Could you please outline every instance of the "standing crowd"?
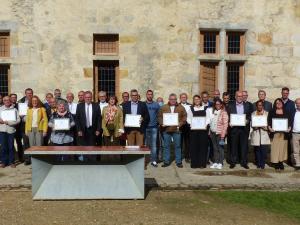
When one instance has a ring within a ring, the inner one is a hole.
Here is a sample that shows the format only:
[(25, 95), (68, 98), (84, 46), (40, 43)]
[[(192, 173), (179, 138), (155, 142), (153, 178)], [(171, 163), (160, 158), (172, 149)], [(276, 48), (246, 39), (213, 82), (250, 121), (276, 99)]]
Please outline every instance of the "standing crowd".
[[(263, 89), (258, 92), (258, 99), (255, 103), (248, 102), (248, 91), (236, 91), (235, 96), (231, 96), (225, 91), (221, 97), (219, 90), (215, 90), (211, 99), (207, 92), (203, 92), (199, 95), (194, 95), (191, 103), (188, 102), (188, 97), (186, 93), (181, 93), (178, 100), (175, 93), (170, 94), (166, 105), (161, 97), (154, 100), (153, 90), (146, 91), (146, 101), (141, 101), (137, 90), (122, 93), (122, 103), (119, 103), (116, 96), (108, 96), (103, 90), (98, 93), (98, 102), (93, 102), (93, 94), (89, 91), (79, 91), (78, 96), (78, 103), (74, 103), (74, 93), (67, 93), (66, 99), (61, 97), (61, 92), (58, 88), (53, 93), (47, 93), (43, 102), (33, 92), (31, 88), (25, 89), (25, 96), (18, 101), (15, 93), (0, 98), (0, 138), (1, 150), (0, 167), (16, 167), (15, 152), (17, 152), (18, 160), (26, 165), (30, 164), (30, 157), (24, 157), (24, 150), (32, 146), (52, 145), (59, 146), (70, 146), (74, 145), (85, 146), (148, 146), (152, 152), (150, 158), (152, 167), (157, 167), (161, 161), (164, 168), (171, 165), (171, 150), (174, 149), (176, 166), (182, 168), (183, 158), (193, 168), (203, 168), (222, 169), (225, 160), (229, 163), (231, 170), (239, 163), (243, 168), (248, 169), (249, 138), (255, 152), (255, 163), (258, 169), (264, 169), (270, 149), (270, 161), (276, 170), (284, 170), (284, 161), (298, 169), (300, 165), (300, 97), (293, 101), (289, 99), (289, 88), (283, 87), (281, 97), (276, 99), (273, 104), (266, 100), (266, 93)], [(287, 130), (278, 130), (273, 123), (275, 119), (282, 119), (287, 122)], [(63, 129), (57, 129), (56, 120), (64, 119), (68, 121), (68, 127)], [(133, 115), (139, 117), (138, 126), (128, 125), (129, 117)], [(266, 122), (259, 125), (254, 125), (254, 117), (265, 118)], [(9, 111), (15, 114), (14, 119), (6, 119)], [(74, 160), (96, 160), (98, 159), (78, 157)], [(172, 123), (166, 123), (167, 119), (173, 118), (176, 116)], [(195, 128), (196, 120), (203, 128)], [(240, 118), (238, 122), (236, 118)]]

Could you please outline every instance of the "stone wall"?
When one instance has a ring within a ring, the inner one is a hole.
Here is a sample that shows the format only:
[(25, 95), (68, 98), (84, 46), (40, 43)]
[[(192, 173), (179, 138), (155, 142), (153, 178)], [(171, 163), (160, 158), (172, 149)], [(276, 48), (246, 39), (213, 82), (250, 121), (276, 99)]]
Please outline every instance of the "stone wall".
[(64, 94), (68, 91), (76, 92), (93, 88), (93, 60), (97, 59), (93, 54), (93, 33), (118, 33), (120, 37), (119, 55), (120, 69), (120, 91), (136, 88), (143, 93), (149, 88), (155, 89), (155, 96), (167, 97), (170, 92), (180, 93), (185, 91), (191, 95), (199, 92), (199, 31), (199, 27), (217, 27), (221, 29), (246, 29), (246, 45), (245, 86), (250, 93), (250, 98), (255, 100), (257, 90), (262, 88), (266, 90), (269, 98), (273, 99), (279, 95), (281, 86), (290, 86), (292, 99), (300, 95), (300, 0), (175, 0), (66, 0), (62, 1), (54, 0), (9, 0), (1, 2), (0, 15), (0, 30), (10, 30), (12, 39), (11, 58), (7, 59), (0, 59), (0, 63), (11, 63), (11, 90), (21, 95), (26, 87), (32, 87), (39, 96), (43, 97), (44, 93), (51, 91), (55, 88), (61, 88)]

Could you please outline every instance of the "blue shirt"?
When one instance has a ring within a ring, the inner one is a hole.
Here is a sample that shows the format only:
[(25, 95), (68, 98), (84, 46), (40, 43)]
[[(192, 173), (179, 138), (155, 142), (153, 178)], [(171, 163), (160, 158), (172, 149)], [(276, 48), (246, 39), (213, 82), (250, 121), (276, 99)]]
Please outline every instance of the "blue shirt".
[(137, 114), (138, 102), (134, 103), (136, 102), (131, 101), (131, 114), (137, 115), (135, 114)]
[(158, 122), (157, 118), (158, 112), (159, 111), (160, 107), (158, 103), (153, 101), (151, 102), (147, 102), (146, 100), (146, 103), (148, 110), (150, 118), (149, 125), (148, 123), (148, 128), (154, 128), (158, 126)]

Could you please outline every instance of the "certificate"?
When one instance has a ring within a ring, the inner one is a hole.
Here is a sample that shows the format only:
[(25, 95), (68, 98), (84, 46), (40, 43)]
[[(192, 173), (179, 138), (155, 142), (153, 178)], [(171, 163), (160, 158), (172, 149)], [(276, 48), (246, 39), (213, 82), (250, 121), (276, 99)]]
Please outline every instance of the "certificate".
[(192, 117), (191, 124), (191, 130), (205, 130), (207, 127), (206, 121), (206, 117)]
[(233, 126), (246, 126), (246, 114), (230, 114), (230, 125)]
[(267, 116), (263, 115), (252, 115), (251, 123), (252, 127), (267, 127), (268, 125), (267, 120)]
[(15, 122), (17, 120), (17, 116), (16, 111), (15, 109), (10, 109), (8, 110), (3, 110), (1, 113), (1, 119), (4, 121), (11, 121)]
[(124, 126), (127, 127), (135, 127), (139, 128), (141, 124), (141, 115), (127, 114), (125, 116), (125, 122)]
[(163, 125), (166, 126), (178, 126), (179, 124), (179, 122), (178, 113), (163, 113)]
[(70, 119), (68, 118), (64, 118), (60, 119), (54, 119), (54, 130), (70, 130)]
[(272, 120), (272, 129), (275, 131), (281, 131), (283, 132), (288, 131), (288, 119), (274, 118)]
[(18, 103), (18, 108), (19, 114), (20, 116), (24, 116), (27, 115), (28, 104), (26, 103)]

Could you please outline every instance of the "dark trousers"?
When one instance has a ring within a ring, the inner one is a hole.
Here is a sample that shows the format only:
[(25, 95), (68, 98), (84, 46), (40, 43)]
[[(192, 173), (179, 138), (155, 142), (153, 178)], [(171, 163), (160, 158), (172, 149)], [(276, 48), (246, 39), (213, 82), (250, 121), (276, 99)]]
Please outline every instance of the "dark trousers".
[(22, 135), (21, 131), (17, 129), (15, 134), (15, 138), (17, 146), (17, 150), (18, 158), (19, 162), (23, 162), (24, 158), (24, 151), (22, 143)]
[[(23, 146), (24, 151), (30, 147), (29, 141), (29, 137), (24, 133), (26, 132), (22, 132)], [(32, 161), (31, 160), (31, 157), (27, 155), (24, 155), (24, 160), (28, 162)]]
[(85, 132), (83, 132), (83, 136), (82, 137), (78, 137), (79, 145), (82, 146), (95, 146), (96, 144), (96, 138), (95, 131), (91, 128), (86, 128)]
[(190, 141), (190, 128), (188, 124), (185, 124), (182, 128), (181, 138), (182, 154), (185, 159), (189, 160), (191, 158), (190, 153), (190, 145), (189, 147)]
[(258, 168), (265, 168), (265, 163), (267, 156), (267, 152), (268, 146), (266, 145), (262, 145), (258, 146), (254, 146), (254, 148), (256, 159), (256, 164)]
[(7, 166), (8, 165), (14, 164), (15, 160), (14, 153), (14, 134), (9, 134), (5, 132), (0, 132), (0, 136), (1, 152), (1, 163)]
[(244, 127), (232, 127), (230, 133), (230, 140), (231, 138), (230, 147), (231, 147), (230, 152), (230, 164), (234, 165), (237, 164), (238, 160), (238, 156), (240, 155), (240, 163), (243, 167), (244, 166), (248, 164), (248, 158), (247, 160), (248, 154), (248, 133), (246, 128)]

